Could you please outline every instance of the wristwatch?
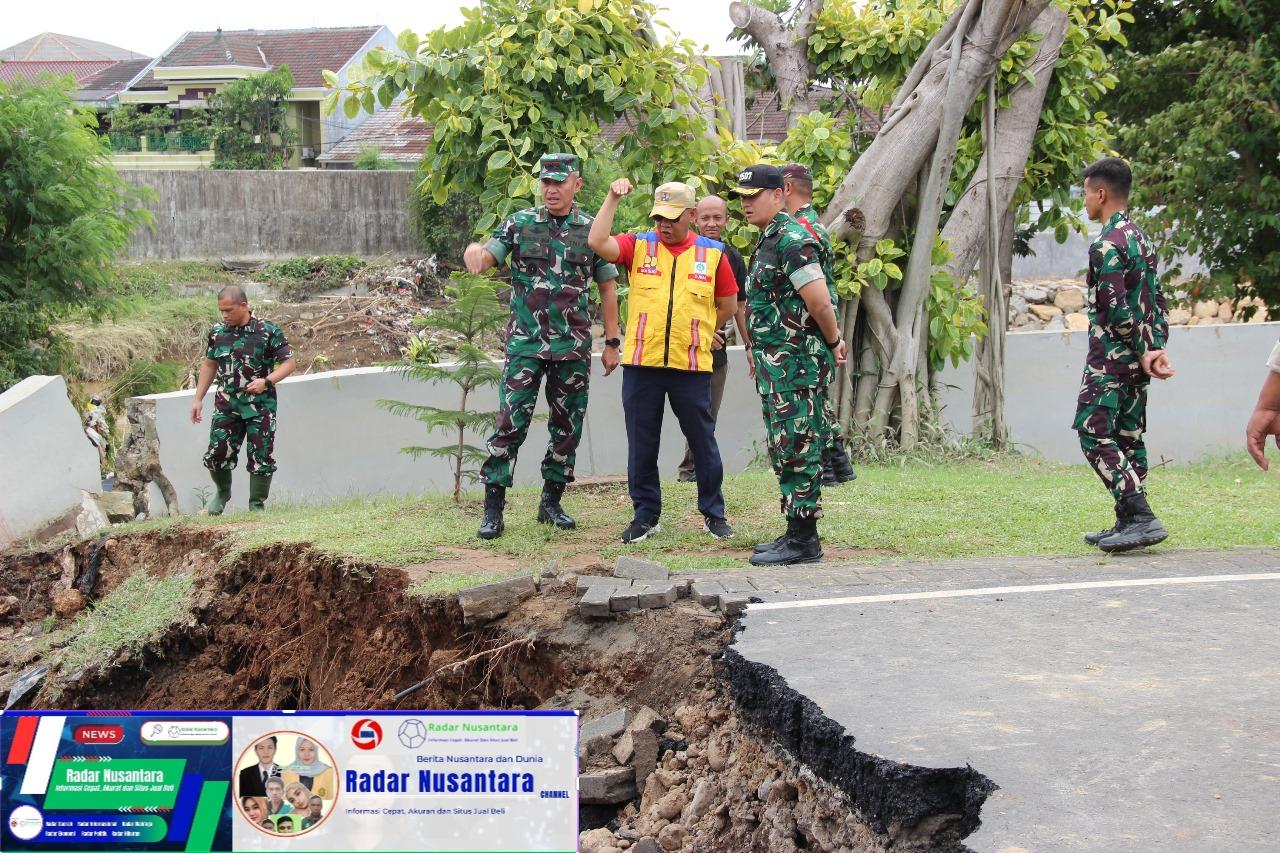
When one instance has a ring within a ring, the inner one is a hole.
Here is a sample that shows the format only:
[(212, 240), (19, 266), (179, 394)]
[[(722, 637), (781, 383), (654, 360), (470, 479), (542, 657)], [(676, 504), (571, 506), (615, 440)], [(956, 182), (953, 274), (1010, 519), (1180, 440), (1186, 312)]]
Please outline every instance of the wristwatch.
[(618, 338), (608, 338), (604, 340), (604, 346), (609, 347), (618, 348), (621, 344), (621, 340)]
[(829, 349), (833, 351), (839, 347), (843, 343), (843, 339), (838, 336), (835, 342), (828, 342), (824, 340), (824, 342)]
[(270, 390), (274, 388), (275, 384), (269, 377), (264, 377), (264, 380), (267, 390)]

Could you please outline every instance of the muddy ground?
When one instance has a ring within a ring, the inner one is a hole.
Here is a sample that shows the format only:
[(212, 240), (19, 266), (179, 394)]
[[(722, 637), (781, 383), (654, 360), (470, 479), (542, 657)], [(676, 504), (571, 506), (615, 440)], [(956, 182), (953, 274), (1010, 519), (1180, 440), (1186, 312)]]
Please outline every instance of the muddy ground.
[[(45, 664), (49, 671), (16, 707), (82, 709), (411, 709), (485, 709), (578, 708), (587, 722), (619, 709), (653, 709), (663, 733), (649, 767), (635, 757), (638, 786), (624, 803), (581, 806), (583, 851), (779, 851), (961, 850), (991, 784), (970, 768), (936, 770), (900, 765), (857, 752), (853, 738), (769, 670), (742, 659), (731, 647), (734, 623), (687, 598), (666, 609), (622, 614), (605, 621), (584, 621), (576, 611), (574, 569), (543, 577), (540, 592), (494, 623), (466, 626), (456, 596), (410, 597), (408, 573), (398, 569), (336, 559), (302, 545), (280, 545), (232, 555), (216, 529), (181, 529), (91, 540), (58, 551), (0, 557), (0, 695), (7, 695), (20, 677)], [(74, 640), (81, 609), (108, 595), (138, 570), (152, 583), (172, 573), (186, 573), (193, 581), (188, 611), (135, 652), (118, 654), (79, 671), (64, 671), (59, 652)], [(618, 767), (616, 751), (583, 749), (583, 771)], [(598, 565), (577, 572), (604, 573)]]

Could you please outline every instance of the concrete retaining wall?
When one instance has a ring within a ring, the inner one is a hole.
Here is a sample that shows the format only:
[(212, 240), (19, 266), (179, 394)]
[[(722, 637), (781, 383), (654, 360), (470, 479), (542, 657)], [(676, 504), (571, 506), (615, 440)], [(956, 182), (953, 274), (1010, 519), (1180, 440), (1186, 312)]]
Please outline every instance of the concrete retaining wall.
[(137, 170), (122, 173), (130, 182), (155, 190), (156, 198), (149, 206), (155, 217), (154, 227), (139, 229), (129, 252), (134, 259), (201, 259), (236, 258), (274, 259), (317, 254), (410, 255), (422, 251), (410, 232), (408, 201), (416, 180), (413, 171), (249, 171), (215, 170), (181, 171)]
[(32, 376), (23, 380), (0, 395), (0, 548), (34, 533), (80, 504), (83, 490), (97, 492), (101, 487), (97, 453), (84, 434), (80, 418), (69, 400), (62, 376)]
[[(395, 399), (452, 409), (458, 403), (456, 387), (408, 381), (392, 369), (357, 368), (289, 378), (279, 385), (279, 414), (275, 457), (279, 468), (273, 483), (272, 497), (295, 502), (324, 502), (354, 495), (440, 493), (453, 489), (448, 464), (432, 457), (412, 458), (398, 452), (403, 445), (440, 446), (451, 442), (446, 434), (430, 434), (419, 422), (378, 409), (377, 399)], [(204, 424), (190, 424), (191, 391), (154, 395), (162, 466), (176, 487), (183, 511), (195, 511), (201, 506), (196, 490), (212, 487), (201, 460), (207, 441), (212, 395), (204, 400)], [(606, 378), (597, 357), (593, 364), (589, 405), (576, 465), (578, 477), (626, 473), (626, 437), (621, 408), (621, 368)], [(759, 404), (747, 375), (742, 348), (733, 349), (724, 405), (733, 414), (723, 418), (718, 435), (727, 471), (743, 470), (756, 454), (751, 442), (763, 440)], [(516, 483), (540, 483), (540, 463), (547, 445), (546, 420), (535, 419), (516, 464)], [(672, 479), (683, 452), (683, 437), (669, 409), (663, 424), (661, 471)], [(247, 482), (242, 455), (233, 484), (233, 510), (247, 505)], [(471, 409), (497, 409), (497, 391), (489, 387), (469, 402)], [(471, 444), (483, 447), (486, 435), (468, 436)], [(153, 506), (162, 506), (158, 490), (153, 493)], [(545, 400), (539, 400), (537, 412), (546, 415)]]
[[(1149, 392), (1147, 442), (1152, 463), (1168, 460), (1181, 464), (1225, 452), (1243, 453), (1244, 427), (1266, 375), (1265, 363), (1280, 333), (1280, 322), (1248, 325), (1173, 327), (1167, 348), (1177, 375), (1166, 381), (1153, 381)], [(1023, 449), (1057, 461), (1081, 462), (1077, 435), (1071, 429), (1087, 346), (1087, 332), (1035, 331), (1007, 336), (1007, 417), (1012, 438)], [(971, 405), (974, 377), (973, 363), (964, 363), (957, 369), (945, 369), (941, 379), (948, 387), (943, 396), (946, 418), (957, 431), (968, 433), (972, 428)]]
[[(276, 457), (279, 467), (272, 497), (298, 502), (329, 501), (352, 495), (440, 492), (453, 488), (446, 463), (432, 458), (412, 459), (397, 452), (410, 444), (433, 446), (449, 443), (445, 435), (429, 435), (419, 423), (377, 409), (376, 399), (389, 398), (447, 407), (456, 406), (456, 389), (407, 381), (391, 369), (360, 368), (292, 378), (281, 383)], [(1182, 464), (1210, 454), (1241, 451), (1243, 426), (1265, 374), (1264, 363), (1280, 331), (1280, 324), (1174, 328), (1169, 348), (1178, 376), (1151, 389), (1149, 442), (1154, 462), (1166, 458)], [(1014, 440), (1025, 449), (1059, 461), (1080, 462), (1075, 433), (1070, 429), (1086, 346), (1086, 333), (1033, 332), (1011, 335), (1008, 340), (1008, 415)], [(211, 486), (201, 463), (213, 400), (205, 399), (205, 424), (190, 424), (191, 392), (155, 395), (162, 464), (177, 488), (183, 510), (199, 509), (197, 490)], [(594, 363), (588, 411), (577, 462), (578, 476), (625, 474), (626, 438), (621, 405), (621, 371), (605, 378), (598, 361)], [(730, 348), (730, 370), (717, 435), (727, 471), (740, 471), (763, 453), (763, 430), (758, 399), (747, 376), (742, 348)], [(969, 432), (973, 369), (969, 364), (944, 372), (946, 416), (958, 431)], [(517, 483), (536, 483), (547, 438), (545, 422), (535, 421), (516, 468)], [(673, 478), (684, 444), (673, 415), (664, 418), (661, 464), (663, 477)], [(235, 480), (234, 505), (243, 509), (248, 497), (243, 462)], [(471, 404), (478, 409), (496, 408), (496, 393), (490, 388)], [(471, 436), (469, 442), (482, 446), (485, 436)]]

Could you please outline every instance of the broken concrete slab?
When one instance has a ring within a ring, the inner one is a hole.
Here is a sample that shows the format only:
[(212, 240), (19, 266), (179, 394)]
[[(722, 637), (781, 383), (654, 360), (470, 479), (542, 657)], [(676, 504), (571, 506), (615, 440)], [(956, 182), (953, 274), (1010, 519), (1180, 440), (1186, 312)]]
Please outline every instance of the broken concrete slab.
[(617, 559), (613, 573), (615, 577), (624, 578), (649, 582), (667, 581), (669, 577), (669, 571), (666, 566), (655, 561), (620, 555)]
[(629, 730), (634, 732), (644, 729), (648, 729), (659, 735), (665, 732), (668, 727), (668, 722), (649, 706), (642, 705), (635, 715), (628, 727)]
[(579, 734), (579, 741), (584, 743), (599, 737), (606, 736), (610, 738), (616, 737), (625, 730), (630, 719), (631, 715), (628, 709), (622, 708), (603, 717), (582, 724)]
[(630, 765), (635, 752), (634, 747), (633, 734), (629, 731), (624, 731), (612, 750), (612, 755), (619, 765)]
[(579, 776), (580, 802), (586, 804), (612, 804), (624, 802), (637, 796), (633, 769), (629, 767), (619, 767), (601, 771), (593, 771)]
[(649, 585), (633, 587), (637, 595), (639, 609), (665, 608), (674, 604), (678, 597), (675, 585), (670, 583), (658, 585)]
[(610, 610), (614, 612), (622, 612), (634, 610), (638, 607), (638, 596), (636, 590), (630, 587), (614, 590), (610, 597)]
[(116, 523), (132, 521), (134, 517), (133, 495), (129, 492), (121, 491), (111, 491), (107, 492), (94, 493), (94, 498), (111, 523)]
[(704, 606), (711, 608), (717, 607), (719, 602), (719, 596), (727, 592), (719, 581), (702, 580), (704, 581), (693, 581), (691, 589), (691, 597)]
[(734, 593), (727, 593), (719, 596), (718, 601), (719, 609), (727, 616), (731, 617), (736, 616), (744, 612), (749, 602), (748, 596)]
[(692, 580), (687, 578), (685, 579), (673, 579), (672, 582), (676, 589), (678, 598), (682, 599), (690, 597)]
[(464, 621), (467, 625), (491, 621), (504, 615), (535, 594), (536, 589), (533, 577), (528, 575), (520, 575), (506, 580), (465, 589), (458, 593), (458, 600), (463, 611)]
[(604, 618), (610, 616), (610, 600), (613, 593), (613, 588), (605, 585), (596, 585), (588, 588), (578, 603), (578, 609), (579, 615), (585, 618)]
[(636, 790), (642, 791), (649, 777), (656, 769), (659, 758), (659, 742), (658, 735), (648, 727), (630, 731), (623, 737), (630, 736), (632, 747), (632, 765), (634, 770)]

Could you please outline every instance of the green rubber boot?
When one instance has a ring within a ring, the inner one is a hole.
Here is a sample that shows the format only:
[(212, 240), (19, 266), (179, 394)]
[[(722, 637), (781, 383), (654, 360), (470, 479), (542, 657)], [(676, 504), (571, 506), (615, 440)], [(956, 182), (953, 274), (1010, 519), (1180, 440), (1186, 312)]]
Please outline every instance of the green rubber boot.
[(221, 515), (231, 497), (232, 473), (231, 469), (210, 469), (210, 476), (216, 486), (216, 493), (206, 505), (206, 510), (209, 515)]
[(251, 474), (249, 488), (249, 511), (264, 511), (264, 503), (269, 495), (272, 476), (268, 474)]

